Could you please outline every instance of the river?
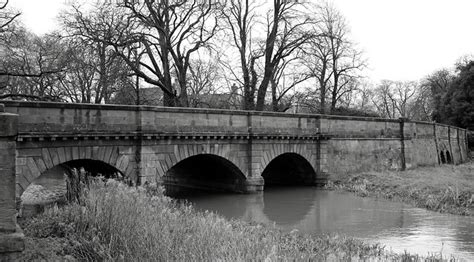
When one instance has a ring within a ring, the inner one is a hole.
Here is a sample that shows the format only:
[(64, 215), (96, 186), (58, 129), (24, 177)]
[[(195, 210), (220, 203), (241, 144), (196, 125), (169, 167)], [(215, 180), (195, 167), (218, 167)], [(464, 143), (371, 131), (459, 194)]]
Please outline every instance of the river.
[(406, 251), (420, 255), (437, 254), (441, 252), (443, 256), (448, 258), (452, 255), (461, 260), (474, 261), (474, 217), (466, 217), (434, 212), (412, 207), (406, 204), (379, 199), (357, 197), (350, 193), (343, 193), (318, 189), (310, 187), (289, 187), (285, 188), (271, 188), (265, 189), (264, 193), (247, 195), (237, 194), (226, 194), (192, 193), (176, 197), (189, 201), (199, 210), (210, 210), (226, 217), (267, 224), (273, 224), (285, 230), (291, 230), (296, 229), (303, 233), (312, 234), (338, 233), (360, 239), (370, 243), (380, 243), (390, 250), (400, 253)]

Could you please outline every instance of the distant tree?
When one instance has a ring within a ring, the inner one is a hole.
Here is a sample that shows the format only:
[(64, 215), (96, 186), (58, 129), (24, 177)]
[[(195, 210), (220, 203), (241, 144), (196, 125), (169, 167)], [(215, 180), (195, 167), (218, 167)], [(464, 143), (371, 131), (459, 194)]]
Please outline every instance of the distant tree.
[(221, 77), (220, 58), (217, 56), (210, 56), (207, 60), (201, 57), (194, 59), (190, 62), (188, 81), (189, 97), (189, 107), (213, 107), (213, 105), (208, 104), (209, 100), (209, 97), (216, 95), (221, 91), (218, 85), (218, 83)]
[(131, 72), (128, 67), (120, 57), (112, 50), (103, 45), (101, 42), (95, 42), (83, 41), (77, 38), (72, 41), (68, 41), (69, 49), (68, 61), (66, 71), (63, 78), (61, 78), (61, 83), (66, 100), (77, 103), (110, 103), (111, 98), (117, 90), (121, 88), (125, 85), (131, 85), (132, 80), (130, 77)]
[(428, 105), (424, 106), (426, 113), (430, 114), (430, 120), (434, 120), (439, 122), (441, 117), (441, 113), (445, 105), (442, 102), (447, 92), (454, 80), (455, 76), (450, 70), (446, 69), (442, 69), (434, 72), (421, 81), (422, 92), (425, 96), (420, 98), (427, 100)]
[(435, 115), (435, 120), (443, 123), (450, 124), (466, 128), (474, 129), (474, 61), (470, 61), (463, 64), (458, 64), (457, 69), (457, 73), (444, 96), (441, 99), (441, 105), (443, 105), (440, 109), (437, 115)]
[(0, 99), (14, 99), (53, 100), (59, 99), (59, 95), (58, 90), (52, 88), (51, 84), (57, 81), (58, 73), (62, 72), (61, 56), (59, 53), (63, 48), (57, 44), (57, 39), (53, 36), (38, 37), (33, 35), (19, 25), (18, 20), (21, 13), (8, 8), (9, 0), (0, 2), (0, 52), (2, 55), (0, 57)]
[(298, 53), (293, 55), (292, 56), (282, 60), (276, 68), (270, 83), (272, 97), (271, 104), (271, 110), (277, 112), (283, 112), (289, 109), (292, 105), (293, 97), (295, 95), (294, 91), (290, 96), (288, 94), (298, 85), (303, 82), (309, 79), (312, 76), (305, 71), (300, 69), (301, 62), (301, 58), (298, 51)]
[(347, 94), (352, 92), (356, 89), (361, 70), (366, 67), (366, 61), (362, 58), (362, 53), (349, 38), (349, 30), (344, 18), (337, 9), (328, 3), (324, 3), (317, 8), (317, 14), (320, 20), (319, 22), (314, 24), (314, 37), (307, 43), (305, 65), (311, 74), (316, 80), (319, 89), (320, 113), (326, 113), (327, 104), (326, 99), (330, 99), (329, 109), (330, 113), (335, 110), (338, 104)]
[(373, 91), (372, 97), (371, 99), (373, 104), (376, 109), (377, 113), (384, 117), (391, 118), (397, 118), (401, 117), (406, 118), (412, 118), (414, 111), (414, 103), (418, 88), (418, 83), (411, 81), (397, 81), (383, 80)]
[(432, 121), (433, 109), (434, 109), (433, 104), (432, 98), (433, 94), (428, 85), (420, 84), (417, 89), (415, 96), (412, 103), (412, 112), (410, 117), (414, 120), (425, 121)]
[[(231, 37), (231, 44), (239, 51), (239, 57), (241, 76), (232, 68), (233, 73), (243, 86), (244, 103), (243, 108), (247, 110), (264, 110), (268, 88), (273, 88), (273, 94), (275, 94), (278, 68), (283, 69), (286, 61), (291, 60), (291, 56), (307, 41), (311, 38), (312, 34), (307, 26), (313, 21), (313, 17), (309, 15), (308, 4), (297, 1), (288, 1), (276, 0), (272, 1), (272, 8), (260, 22), (257, 9), (262, 5), (258, 1), (242, 0), (231, 0), (226, 3), (223, 14), (227, 23), (228, 33)], [(272, 103), (279, 102), (275, 95)], [(263, 31), (264, 37), (259, 37)]]
[(2, 77), (2, 86), (0, 89), (0, 98), (35, 100), (52, 100), (57, 101), (62, 100), (63, 96), (62, 90), (58, 86), (66, 67), (67, 57), (67, 48), (56, 35), (47, 35), (39, 37), (23, 29), (16, 29), (13, 35), (4, 41), (2, 61), (0, 70)]
[[(116, 6), (107, 1), (103, 2), (97, 2), (92, 5), (93, 11), (87, 16), (83, 16), (80, 6), (71, 5), (69, 10), (64, 11), (60, 16), (63, 37), (70, 49), (70, 61), (68, 65), (68, 72), (62, 83), (68, 97), (68, 100), (79, 103), (109, 103), (111, 98), (118, 88), (131, 83), (130, 79), (131, 71), (125, 62), (109, 44), (99, 39), (99, 36), (109, 34), (122, 27), (120, 13), (116, 10)], [(116, 23), (113, 19), (117, 19)]]
[(16, 12), (9, 10), (7, 6), (9, 2), (9, 0), (5, 0), (5, 1), (0, 2), (0, 40), (4, 40), (8, 33), (12, 33), (17, 25), (15, 23), (15, 19), (21, 15), (21, 13), (20, 12)]

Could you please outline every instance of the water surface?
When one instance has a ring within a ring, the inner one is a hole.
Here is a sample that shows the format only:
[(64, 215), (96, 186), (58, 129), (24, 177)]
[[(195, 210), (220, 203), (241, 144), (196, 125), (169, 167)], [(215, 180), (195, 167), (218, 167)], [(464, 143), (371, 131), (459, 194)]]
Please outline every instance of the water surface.
[(424, 255), (442, 252), (444, 257), (452, 255), (463, 260), (474, 261), (474, 218), (439, 213), (412, 207), (406, 204), (379, 199), (357, 197), (353, 194), (322, 190), (309, 187), (294, 187), (290, 188), (267, 188), (264, 193), (248, 195), (236, 194), (220, 194), (196, 193), (178, 196), (189, 201), (199, 210), (210, 210), (226, 217), (275, 225), (286, 230), (296, 229), (301, 232), (311, 234), (338, 233), (358, 238), (371, 243), (378, 242), (385, 245), (387, 249), (397, 252), (409, 252)]

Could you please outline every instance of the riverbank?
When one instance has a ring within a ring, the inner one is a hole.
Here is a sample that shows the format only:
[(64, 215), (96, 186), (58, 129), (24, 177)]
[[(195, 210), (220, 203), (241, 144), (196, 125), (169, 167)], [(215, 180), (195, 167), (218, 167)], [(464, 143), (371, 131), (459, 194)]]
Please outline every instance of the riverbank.
[(294, 231), (284, 232), (274, 227), (269, 227), (236, 220), (227, 220), (215, 214), (207, 212), (198, 212), (188, 205), (179, 204), (164, 196), (156, 189), (131, 188), (112, 181), (105, 186), (93, 186), (83, 199), (82, 204), (73, 204), (58, 208), (47, 209), (44, 214), (21, 222), (26, 236), (26, 250), (20, 260), (26, 261), (39, 260), (83, 261), (137, 261), (261, 261), (292, 260), (357, 261), (361, 260), (382, 261), (392, 260), (397, 261), (419, 261), (419, 257), (415, 255), (390, 253), (378, 244), (367, 244), (359, 240), (338, 235), (306, 236)]
[(327, 189), (353, 192), (360, 196), (378, 197), (408, 203), (412, 205), (430, 210), (460, 215), (474, 216), (474, 161), (458, 165), (443, 165), (436, 167), (419, 167), (414, 169), (403, 171), (367, 172), (355, 174), (348, 174), (344, 179), (329, 181), (326, 187)]

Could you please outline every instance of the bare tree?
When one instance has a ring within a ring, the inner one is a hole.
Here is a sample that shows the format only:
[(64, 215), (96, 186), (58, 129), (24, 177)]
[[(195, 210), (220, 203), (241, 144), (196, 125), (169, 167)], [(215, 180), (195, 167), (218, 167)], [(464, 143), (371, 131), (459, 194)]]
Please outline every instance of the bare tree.
[(314, 22), (312, 18), (304, 12), (306, 5), (298, 1), (273, 0), (273, 10), (267, 14), (267, 32), (264, 50), (264, 68), (263, 77), (258, 89), (256, 106), (256, 110), (263, 110), (265, 102), (265, 98), (268, 86), (270, 82), (274, 77), (275, 71), (282, 61), (287, 58), (305, 43), (313, 37), (313, 33), (308, 30), (308, 25)]
[(114, 51), (107, 47), (101, 42), (90, 42), (76, 37), (66, 43), (69, 47), (67, 68), (63, 78), (61, 78), (61, 83), (66, 99), (73, 102), (80, 103), (110, 103), (110, 99), (118, 89), (124, 85), (130, 85), (131, 79), (129, 79), (130, 70), (120, 57)]
[(0, 89), (0, 99), (6, 98), (36, 100), (62, 100), (62, 95), (61, 91), (58, 87), (59, 80), (62, 76), (66, 65), (66, 48), (57, 36), (53, 35), (48, 35), (41, 37), (36, 36), (23, 29), (16, 29), (14, 34), (9, 39), (4, 41), (1, 72), (2, 78), (2, 86)]
[[(214, 15), (214, 11), (217, 5), (213, 0), (196, 0), (188, 1), (184, 0), (156, 1), (151, 0), (137, 1), (124, 0), (121, 8), (127, 11), (126, 20), (134, 26), (126, 38), (117, 42), (109, 42), (127, 63), (133, 71), (147, 82), (160, 87), (164, 93), (164, 104), (170, 106), (179, 105), (188, 107), (187, 86), (187, 77), (192, 55), (202, 48), (207, 46), (209, 41), (215, 34), (218, 27), (217, 19)], [(145, 58), (137, 64), (130, 54), (133, 52), (134, 44), (140, 44)], [(175, 90), (172, 81), (174, 75), (177, 79), (179, 90)]]
[(380, 115), (390, 118), (396, 118), (400, 117), (407, 118), (412, 118), (415, 107), (414, 106), (414, 101), (415, 101), (418, 88), (418, 83), (411, 81), (397, 81), (383, 80), (374, 91), (372, 98), (373, 103)]
[[(46, 49), (40, 47), (40, 41), (33, 42), (33, 36), (30, 34), (18, 24), (18, 18), (22, 13), (8, 9), (9, 0), (0, 2), (0, 42), (2, 55), (0, 59), (0, 99), (7, 98), (43, 99), (37, 94), (31, 92), (27, 92), (28, 87), (19, 85), (13, 86), (16, 82), (18, 85), (22, 77), (31, 80), (34, 78), (50, 78), (50, 74), (58, 73), (62, 69), (50, 67), (51, 63), (46, 66), (43, 59), (45, 57), (39, 53), (36, 54), (39, 60), (35, 61), (31, 60), (33, 51), (32, 46), (36, 44), (37, 50), (41, 52)], [(37, 62), (35, 66), (31, 64)]]
[[(284, 60), (289, 58), (298, 48), (311, 38), (311, 34), (308, 30), (308, 24), (312, 22), (312, 18), (306, 14), (304, 7), (306, 5), (296, 1), (288, 1), (276, 0), (272, 1), (272, 7), (271, 11), (267, 13), (263, 28), (257, 28), (258, 22), (258, 14), (257, 9), (260, 7), (256, 1), (242, 0), (230, 0), (224, 9), (223, 14), (227, 22), (228, 31), (232, 38), (232, 45), (238, 50), (239, 54), (241, 74), (241, 82), (244, 92), (244, 109), (250, 110), (255, 109), (260, 111), (264, 109), (265, 101), (269, 85), (276, 79), (275, 75), (278, 67), (285, 68), (281, 64)], [(251, 36), (261, 34), (259, 31), (265, 32), (265, 37), (263, 41), (259, 41)], [(260, 78), (258, 72), (258, 61), (262, 57), (262, 75)]]
[[(241, 77), (235, 77), (243, 87), (243, 110), (253, 110), (255, 106), (255, 97), (257, 81), (257, 74), (255, 66), (256, 60), (262, 56), (261, 52), (255, 51), (253, 49), (253, 40), (251, 34), (256, 24), (257, 15), (255, 10), (258, 6), (255, 1), (249, 0), (229, 0), (222, 13), (230, 32), (232, 40), (232, 45), (238, 49), (241, 73)], [(238, 75), (232, 70), (232, 66), (228, 66), (228, 67), (234, 75)]]
[(296, 94), (297, 93), (293, 92), (290, 97), (285, 98), (296, 86), (305, 81), (309, 79), (312, 76), (305, 71), (300, 70), (301, 60), (299, 54), (295, 54), (295, 55), (287, 59), (283, 59), (280, 64), (276, 68), (270, 83), (272, 95), (272, 111), (286, 111), (292, 106), (292, 102)]
[(9, 10), (8, 10), (7, 6), (9, 2), (9, 0), (5, 0), (4, 2), (0, 2), (0, 35), (3, 39), (4, 34), (12, 31), (12, 26), (14, 26), (14, 22), (16, 18), (20, 16), (22, 14), (19, 12), (13, 12)]
[(317, 8), (317, 13), (321, 21), (314, 26), (315, 36), (312, 40), (308, 42), (308, 47), (306, 52), (308, 57), (305, 64), (317, 82), (320, 96), (321, 113), (326, 113), (327, 104), (325, 99), (330, 98), (330, 114), (334, 111), (338, 103), (343, 97), (352, 92), (357, 88), (356, 84), (360, 71), (367, 65), (362, 56), (362, 52), (357, 49), (354, 43), (350, 41), (348, 34), (349, 30), (344, 18), (332, 5), (325, 3)]
[(188, 83), (190, 93), (189, 94), (189, 106), (192, 107), (212, 107), (212, 105), (208, 104), (207, 98), (217, 94), (219, 88), (216, 84), (221, 76), (221, 70), (219, 66), (219, 57), (215, 57), (211, 56), (210, 58), (206, 60), (200, 57), (192, 60), (189, 72)]

